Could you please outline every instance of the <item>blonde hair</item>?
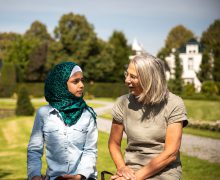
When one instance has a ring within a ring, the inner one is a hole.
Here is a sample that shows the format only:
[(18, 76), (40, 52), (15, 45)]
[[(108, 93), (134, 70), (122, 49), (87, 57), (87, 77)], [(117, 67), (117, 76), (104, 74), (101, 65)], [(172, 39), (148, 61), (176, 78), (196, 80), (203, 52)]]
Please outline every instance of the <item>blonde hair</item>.
[(138, 101), (143, 103), (144, 104), (157, 104), (167, 99), (168, 95), (168, 90), (166, 80), (164, 63), (159, 59), (151, 55), (146, 53), (142, 53), (141, 55), (136, 55), (132, 57), (131, 58), (129, 62), (134, 64), (136, 68), (139, 81), (143, 91), (138, 97)]

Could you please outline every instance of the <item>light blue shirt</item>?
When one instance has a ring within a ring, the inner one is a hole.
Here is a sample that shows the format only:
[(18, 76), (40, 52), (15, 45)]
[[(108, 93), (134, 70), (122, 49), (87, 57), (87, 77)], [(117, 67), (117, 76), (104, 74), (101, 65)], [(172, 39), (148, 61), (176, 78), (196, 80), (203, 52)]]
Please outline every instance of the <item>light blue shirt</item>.
[(66, 174), (80, 174), (86, 177), (86, 178), (91, 177), (97, 179), (96, 163), (97, 153), (97, 141), (98, 135), (97, 124), (88, 110), (84, 109), (83, 113), (81, 117), (75, 125), (69, 126), (65, 125), (59, 112), (51, 106), (47, 105), (40, 108), (37, 112), (32, 132), (28, 146), (27, 162), (28, 178), (29, 180), (34, 176), (41, 176), (42, 160), (41, 160), (44, 150), (44, 144), (46, 148), (47, 171), (46, 173), (50, 178), (52, 180), (59, 176)]

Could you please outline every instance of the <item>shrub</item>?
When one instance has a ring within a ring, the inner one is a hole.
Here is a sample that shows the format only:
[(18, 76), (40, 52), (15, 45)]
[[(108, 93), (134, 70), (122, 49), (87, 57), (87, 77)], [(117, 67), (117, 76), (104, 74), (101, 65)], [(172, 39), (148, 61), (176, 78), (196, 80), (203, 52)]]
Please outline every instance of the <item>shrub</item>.
[(188, 84), (184, 85), (183, 90), (183, 95), (186, 96), (193, 96), (195, 93), (195, 89), (194, 84), (186, 83)]
[(215, 82), (216, 86), (217, 86), (219, 91), (218, 90), (218, 95), (220, 95), (220, 82), (218, 81), (219, 82)]
[(26, 116), (33, 115), (34, 113), (34, 108), (30, 100), (28, 92), (25, 86), (23, 86), (19, 89), (18, 94), (18, 96), (16, 108), (16, 115), (22, 115)]
[(122, 83), (100, 83), (93, 82), (95, 83), (85, 84), (85, 93), (87, 93), (96, 97), (111, 97), (115, 98), (127, 93), (128, 93), (128, 88)]
[[(85, 92), (84, 90), (85, 96), (83, 97), (90, 99), (94, 98), (95, 97), (111, 97), (115, 98), (127, 93), (128, 93), (128, 89), (125, 85), (124, 83), (108, 83), (94, 82), (92, 83), (85, 83)], [(17, 88), (15, 89), (20, 89), (20, 87), (24, 85), (27, 87), (28, 91), (29, 94), (34, 97), (43, 97), (44, 95), (44, 83), (18, 83)]]
[(21, 86), (25, 86), (28, 90), (29, 95), (33, 97), (43, 97), (44, 95), (44, 83), (18, 83), (17, 88), (16, 86), (17, 91), (19, 90)]
[(219, 90), (217, 86), (214, 81), (204, 81), (202, 85), (201, 92), (205, 94), (206, 95), (217, 95)]
[(197, 129), (207, 130), (220, 132), (220, 121), (218, 120), (219, 121), (212, 122), (196, 121), (189, 121), (188, 127), (189, 127)]
[(0, 97), (11, 97), (13, 94), (15, 90), (16, 84), (16, 70), (14, 65), (13, 64), (3, 63), (3, 66), (0, 73)]

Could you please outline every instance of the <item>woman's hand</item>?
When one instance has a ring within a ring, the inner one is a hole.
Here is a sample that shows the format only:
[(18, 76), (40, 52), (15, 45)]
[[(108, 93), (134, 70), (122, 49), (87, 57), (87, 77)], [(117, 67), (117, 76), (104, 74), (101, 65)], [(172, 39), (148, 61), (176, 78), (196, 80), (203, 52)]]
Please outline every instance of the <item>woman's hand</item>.
[(120, 168), (119, 168), (116, 173), (116, 175), (118, 175), (120, 177), (124, 177), (126, 179), (132, 180), (136, 180), (135, 172), (130, 168), (128, 166), (124, 166)]

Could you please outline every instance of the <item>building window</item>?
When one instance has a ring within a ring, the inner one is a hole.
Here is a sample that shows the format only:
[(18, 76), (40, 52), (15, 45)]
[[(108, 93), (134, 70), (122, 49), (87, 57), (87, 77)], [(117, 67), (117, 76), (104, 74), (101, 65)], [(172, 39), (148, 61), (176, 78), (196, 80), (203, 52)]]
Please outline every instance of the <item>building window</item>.
[(188, 61), (188, 70), (193, 70), (193, 58), (189, 58)]

